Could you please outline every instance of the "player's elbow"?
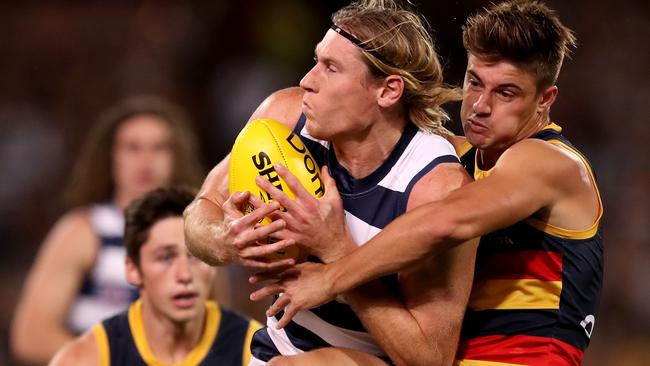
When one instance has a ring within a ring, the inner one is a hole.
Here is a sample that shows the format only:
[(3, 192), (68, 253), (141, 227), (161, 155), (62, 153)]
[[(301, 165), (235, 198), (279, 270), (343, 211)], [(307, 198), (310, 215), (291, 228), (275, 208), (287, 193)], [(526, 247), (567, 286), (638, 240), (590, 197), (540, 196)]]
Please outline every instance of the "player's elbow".
[(211, 248), (211, 244), (217, 244), (210, 234), (212, 225), (200, 219), (200, 213), (197, 212), (196, 201), (186, 208), (183, 215), (184, 219), (184, 234), (186, 247), (191, 254), (208, 264), (215, 266), (229, 264), (228, 260), (216, 250), (216, 245), (215, 248)]
[(451, 365), (451, 360), (446, 360), (442, 355), (442, 354), (432, 347), (428, 346), (427, 347), (415, 348), (411, 347), (409, 354), (404, 354), (390, 357), (391, 359), (396, 366), (422, 366), (445, 365)]
[(478, 234), (472, 226), (461, 217), (456, 218), (451, 216), (440, 215), (438, 219), (433, 221), (433, 225), (429, 225), (428, 239), (428, 243), (432, 243), (431, 252), (438, 253), (453, 248), (478, 236)]

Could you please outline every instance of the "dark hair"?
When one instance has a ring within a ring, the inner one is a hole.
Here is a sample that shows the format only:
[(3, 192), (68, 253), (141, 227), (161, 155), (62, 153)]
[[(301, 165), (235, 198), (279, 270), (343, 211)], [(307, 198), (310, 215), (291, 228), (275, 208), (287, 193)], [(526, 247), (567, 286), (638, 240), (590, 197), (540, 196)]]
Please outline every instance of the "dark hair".
[(471, 54), (479, 57), (497, 60), (506, 60), (518, 66), (535, 73), (537, 80), (538, 92), (556, 83), (561, 68), (564, 56), (570, 54), (570, 48), (576, 46), (576, 39), (572, 31), (562, 24), (556, 13), (546, 5), (538, 1), (514, 0), (493, 5), (470, 17), (463, 28), (463, 43), (466, 50)]
[(186, 113), (178, 106), (158, 97), (148, 96), (140, 96), (127, 99), (103, 113), (86, 140), (74, 167), (64, 195), (65, 202), (69, 207), (82, 206), (112, 200), (115, 191), (112, 169), (112, 155), (116, 132), (123, 122), (138, 115), (148, 114), (160, 117), (169, 126), (173, 158), (173, 168), (171, 182), (166, 182), (170, 185), (180, 185), (199, 186), (205, 173), (201, 166), (197, 148), (197, 141)]
[(422, 130), (445, 135), (451, 133), (442, 126), (449, 118), (447, 113), (441, 106), (446, 103), (461, 100), (461, 95), (458, 89), (450, 88), (443, 84), (443, 71), (425, 20), (416, 12), (403, 8), (393, 0), (367, 0), (355, 2), (338, 10), (332, 17), (333, 23), (357, 38), (366, 64), (373, 75), (381, 77), (388, 75), (399, 75), (404, 81), (404, 91), (402, 99), (411, 122)]
[(125, 228), (124, 243), (127, 253), (127, 257), (131, 259), (136, 265), (139, 265), (140, 255), (140, 248), (147, 241), (151, 227), (157, 222), (168, 217), (182, 217), (184, 209), (192, 202), (196, 194), (195, 190), (185, 187), (170, 187), (166, 188), (158, 188), (151, 191), (129, 204), (125, 211)]

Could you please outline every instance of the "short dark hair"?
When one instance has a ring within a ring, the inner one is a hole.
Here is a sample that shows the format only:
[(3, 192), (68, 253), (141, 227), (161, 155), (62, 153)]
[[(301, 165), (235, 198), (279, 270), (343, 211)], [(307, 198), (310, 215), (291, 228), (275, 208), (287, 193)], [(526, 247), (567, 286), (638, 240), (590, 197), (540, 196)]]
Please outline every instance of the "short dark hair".
[(497, 60), (505, 60), (525, 69), (533, 71), (536, 75), (538, 92), (554, 84), (557, 80), (565, 54), (569, 56), (571, 48), (576, 46), (576, 39), (572, 31), (561, 23), (560, 19), (554, 11), (541, 2), (528, 0), (512, 0), (493, 5), (474, 15), (469, 18), (463, 28), (463, 43), (466, 50), (471, 54), (479, 57)]
[(125, 210), (125, 228), (124, 243), (128, 256), (138, 267), (140, 258), (140, 249), (144, 243), (148, 240), (150, 229), (156, 222), (169, 217), (182, 217), (184, 209), (192, 202), (196, 194), (195, 190), (185, 187), (169, 187), (165, 188), (158, 188), (133, 201)]

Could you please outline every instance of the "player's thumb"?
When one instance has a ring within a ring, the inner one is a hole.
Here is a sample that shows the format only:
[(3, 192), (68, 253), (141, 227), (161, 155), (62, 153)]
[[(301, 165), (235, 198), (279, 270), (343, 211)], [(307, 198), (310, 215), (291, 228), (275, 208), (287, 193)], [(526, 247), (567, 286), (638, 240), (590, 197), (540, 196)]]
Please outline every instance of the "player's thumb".
[(242, 204), (244, 204), (248, 202), (250, 196), (250, 192), (246, 191), (244, 192), (234, 192), (231, 196), (229, 200), (233, 207), (237, 207), (238, 208), (242, 206)]
[(321, 172), (320, 176), (322, 181), (325, 188), (325, 195), (334, 195), (339, 196), (339, 195), (336, 183), (329, 173), (329, 170), (327, 166), (323, 166), (321, 170)]

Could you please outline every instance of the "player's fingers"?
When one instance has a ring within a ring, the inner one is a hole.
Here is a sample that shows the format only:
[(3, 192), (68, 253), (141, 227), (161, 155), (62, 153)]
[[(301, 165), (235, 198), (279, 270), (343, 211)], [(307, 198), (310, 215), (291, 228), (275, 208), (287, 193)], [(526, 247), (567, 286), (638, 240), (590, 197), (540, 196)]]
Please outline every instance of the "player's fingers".
[(257, 301), (270, 296), (281, 293), (283, 290), (282, 286), (276, 283), (270, 284), (259, 289), (253, 292), (249, 296), (250, 300)]
[(261, 199), (255, 195), (252, 195), (251, 193), (249, 200), (249, 201), (251, 204), (255, 209), (263, 207), (266, 203)]
[(282, 220), (277, 220), (268, 224), (262, 225), (256, 225), (254, 230), (249, 233), (249, 237), (246, 239), (253, 241), (260, 241), (265, 239), (271, 234), (280, 230), (284, 229), (286, 226), (286, 222)]
[[(290, 300), (288, 296), (282, 295), (274, 302), (270, 305), (266, 312), (266, 317), (271, 317), (275, 315), (279, 312), (283, 310), (290, 302)], [(285, 290), (280, 286), (278, 285), (282, 289), (277, 293), (280, 293)]]
[(282, 267), (279, 267), (275, 269), (271, 270), (262, 271), (255, 274), (249, 277), (249, 283), (253, 284), (266, 281), (273, 280), (278, 280), (284, 278), (289, 275), (295, 272), (293, 269), (294, 268), (293, 264)]
[(290, 258), (279, 260), (270, 261), (266, 259), (252, 259), (244, 258), (240, 260), (240, 264), (248, 268), (264, 271), (268, 271), (273, 270), (280, 267), (285, 267), (293, 265), (296, 261), (292, 258)]
[(241, 220), (242, 224), (248, 226), (252, 226), (263, 219), (266, 216), (275, 211), (279, 209), (279, 204), (276, 202), (272, 202), (262, 205), (261, 207), (254, 210), (249, 214), (244, 216)]
[[(300, 199), (313, 199), (312, 195), (307, 191), (301, 183), (284, 165), (280, 163), (274, 164), (274, 168), (278, 173), (283, 180), (287, 183), (287, 185), (294, 194), (294, 196)], [(314, 166), (314, 170), (316, 169)]]
[(289, 230), (284, 229), (273, 232), (268, 237), (273, 240), (278, 241), (289, 239), (294, 240), (294, 242), (298, 242), (298, 236)]
[(247, 202), (250, 196), (250, 192), (246, 191), (242, 192), (236, 192), (231, 195), (227, 201), (230, 201), (230, 205), (231, 204), (235, 206), (238, 207)]
[(325, 194), (331, 193), (332, 194), (336, 193), (334, 194), (337, 196), (339, 195), (335, 180), (333, 179), (329, 173), (329, 170), (327, 166), (323, 166), (321, 172), (320, 176), (323, 183), (325, 187)]
[(292, 239), (285, 239), (274, 243), (254, 246), (244, 248), (240, 252), (240, 257), (245, 259), (249, 259), (265, 257), (276, 252), (284, 249), (295, 244), (295, 241)]
[(288, 325), (291, 320), (295, 315), (298, 311), (298, 308), (289, 303), (284, 309), (284, 313), (282, 317), (278, 322), (276, 326), (277, 329), (281, 329)]
[(272, 184), (266, 179), (259, 176), (255, 178), (255, 179), (258, 186), (268, 193), (273, 197), (273, 200), (278, 201), (281, 205), (287, 209), (295, 210), (294, 206), (294, 202), (281, 190), (276, 187)]

